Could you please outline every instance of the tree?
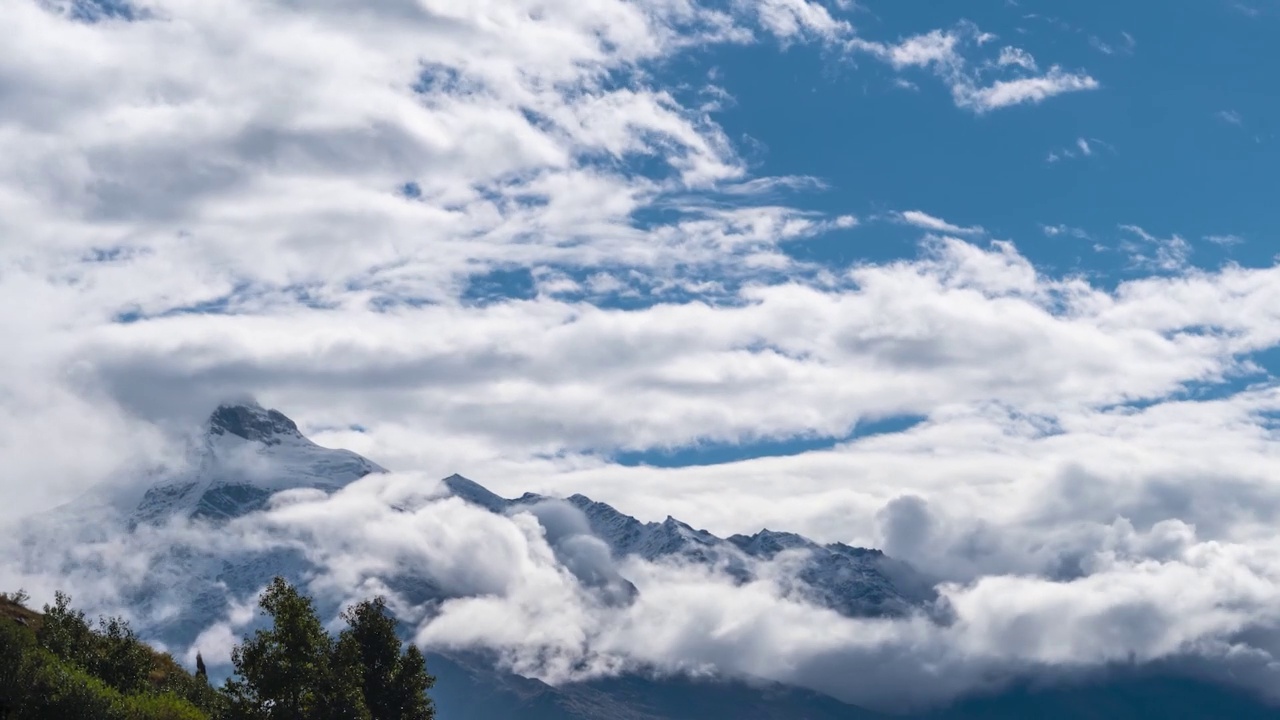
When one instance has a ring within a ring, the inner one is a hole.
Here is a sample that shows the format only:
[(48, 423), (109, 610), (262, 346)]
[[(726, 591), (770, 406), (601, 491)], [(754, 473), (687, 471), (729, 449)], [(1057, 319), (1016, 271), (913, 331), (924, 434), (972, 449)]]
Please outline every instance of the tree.
[(282, 578), (276, 577), (259, 600), (262, 614), (271, 618), (274, 627), (256, 631), (254, 635), (233, 650), (232, 660), (237, 676), (226, 683), (232, 718), (261, 718), (265, 720), (361, 720), (370, 717), (358, 691), (359, 676), (337, 671), (333, 664), (334, 645), (319, 620), (310, 599), (302, 595)]
[(126, 695), (143, 692), (147, 688), (148, 679), (154, 663), (151, 651), (136, 636), (128, 622), (120, 618), (112, 617), (99, 620), (99, 631), (96, 635), (96, 641), (86, 669), (112, 687)]
[(45, 616), (32, 615), (0, 618), (0, 720), (206, 720), (221, 707), (216, 692), (205, 683), (187, 674), (168, 656), (155, 652), (136, 637), (127, 622), (119, 618), (101, 618), (95, 628), (85, 621), (84, 613), (70, 609), (70, 597), (58, 592), (53, 607), (45, 606)]
[(406, 720), (433, 720), (435, 716), (434, 704), (426, 693), (435, 684), (435, 677), (428, 674), (424, 657), (417, 647), (410, 643), (401, 659), (392, 684), (391, 695), (394, 699), (393, 705), (400, 713), (397, 717)]
[(425, 693), (434, 683), (434, 678), (427, 673), (424, 658), (419, 650), (411, 644), (402, 654), (400, 641), (396, 633), (397, 621), (388, 614), (385, 599), (379, 597), (356, 604), (341, 614), (348, 626), (339, 636), (337, 651), (339, 662), (361, 677), (361, 688), (364, 700), (374, 720), (431, 720), (435, 716), (433, 704)]
[(82, 611), (72, 610), (70, 606), (70, 597), (58, 590), (55, 594), (55, 603), (52, 607), (46, 604), (43, 609), (44, 618), (37, 635), (40, 645), (55, 655), (74, 664), (87, 668), (94, 653), (95, 636)]
[(25, 703), (26, 689), (23, 684), (24, 664), (26, 658), (37, 650), (38, 646), (33, 633), (27, 628), (16, 623), (0, 620), (0, 719), (16, 718), (19, 708)]

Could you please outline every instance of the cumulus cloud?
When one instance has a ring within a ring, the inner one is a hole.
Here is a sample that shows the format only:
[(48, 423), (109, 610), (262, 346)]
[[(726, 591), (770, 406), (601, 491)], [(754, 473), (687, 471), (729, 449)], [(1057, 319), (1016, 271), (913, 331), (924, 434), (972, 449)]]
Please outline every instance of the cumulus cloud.
[[(50, 508), (102, 480), (137, 492), (156, 463), (181, 464), (180, 434), (224, 398), (247, 390), (296, 417), (310, 435), (403, 472), (368, 478), (331, 497), (295, 489), (224, 532), (181, 523), (116, 535), (102, 516), (51, 544), (11, 548), (0, 565), (0, 584), (47, 598), (61, 586), (93, 611), (127, 612), (161, 633), (184, 609), (157, 569), (187, 548), (268, 560), (244, 566), (247, 580), (301, 559), (318, 569), (307, 586), (331, 606), (382, 591), (429, 647), (489, 645), (514, 668), (556, 680), (638, 666), (722, 671), (800, 683), (856, 701), (889, 707), (924, 686), (939, 700), (1026, 672), (1061, 673), (1123, 661), (1203, 660), (1273, 689), (1279, 455), (1274, 444), (1280, 397), (1254, 355), (1280, 345), (1280, 272), (1274, 267), (1191, 270), (1188, 242), (1124, 226), (1133, 278), (1112, 284), (1050, 274), (1008, 242), (970, 243), (985, 231), (909, 209), (894, 219), (932, 234), (916, 256), (830, 268), (793, 259), (785, 245), (860, 226), (854, 214), (828, 215), (788, 206), (782, 196), (823, 188), (822, 178), (755, 176), (704, 96), (660, 82), (662, 63), (717, 44), (814, 43), (869, 55), (897, 73), (938, 76), (959, 106), (976, 114), (1099, 87), (1093, 76), (1039, 60), (966, 24), (885, 43), (856, 36), (836, 8), (795, 1), (708, 6), (663, 1), (317, 4), (152, 0), (90, 14), (86, 4), (18, 1), (0, 7), (10, 41), (0, 45), (0, 303), (23, 311), (0, 313), (0, 451), (8, 520)], [(433, 479), (460, 470), (507, 494), (584, 492), (648, 521), (670, 514), (723, 535), (769, 527), (886, 550), (941, 578), (953, 621), (844, 619), (787, 592), (788, 565), (744, 585), (703, 568), (613, 558), (565, 507), (554, 503), (501, 517), (442, 497)], [(820, 449), (723, 464), (668, 468), (614, 462), (617, 454), (766, 440)], [(228, 595), (212, 565), (193, 642), (221, 654), (250, 621), (248, 598)], [(518, 276), (523, 292), (479, 296), (475, 285)], [(601, 593), (622, 579), (639, 589), (633, 603)], [(863, 435), (868, 425), (906, 419), (907, 430)], [(447, 600), (414, 604), (424, 582)], [(1055, 224), (1044, 233), (1087, 238), (1082, 230)]]
[[(25, 512), (63, 499), (109, 468), (125, 471), (162, 445), (125, 442), (155, 432), (93, 391), (94, 362), (74, 349), (90, 334), (119, 322), (190, 318), (205, 312), (283, 317), (302, 308), (367, 311), (459, 302), (473, 277), (513, 267), (604, 268), (658, 299), (697, 286), (713, 265), (739, 276), (784, 262), (775, 243), (852, 225), (852, 216), (826, 218), (752, 200), (768, 187), (794, 187), (803, 180), (750, 177), (722, 130), (689, 99), (652, 81), (651, 66), (693, 48), (844, 32), (824, 7), (802, 1), (714, 8), (670, 2), (508, 3), (477, 9), (442, 3), (323, 4), (302, 12), (287, 3), (231, 2), (217, 8), (176, 0), (101, 5), (20, 0), (0, 11), (16, 40), (0, 50), (0, 109), (6, 120), (0, 174), (0, 300), (32, 311), (6, 314), (0, 328), (16, 348), (3, 362), (2, 447), (13, 475), (49, 477), (10, 511)], [(148, 389), (141, 383), (129, 405), (194, 420), (207, 409), (211, 396)], [(633, 215), (654, 206), (675, 210), (676, 221), (640, 227)], [(74, 455), (57, 452), (59, 437), (77, 437), (84, 449)]]

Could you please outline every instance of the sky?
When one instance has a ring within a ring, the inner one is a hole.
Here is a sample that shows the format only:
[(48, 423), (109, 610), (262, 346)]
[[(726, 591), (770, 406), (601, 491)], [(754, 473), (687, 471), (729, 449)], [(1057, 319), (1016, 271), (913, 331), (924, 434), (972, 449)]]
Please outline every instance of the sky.
[(285, 0), (12, 0), (0, 13), (0, 240), (0, 451), (6, 522), (46, 511), (104, 482), (133, 483), (221, 400), (249, 395), (290, 415), (318, 443), (355, 450), (394, 471), (432, 478), (460, 472), (503, 494), (583, 492), (647, 521), (671, 515), (721, 534), (772, 528), (878, 548), (967, 588), (955, 602), (981, 616), (1059, 618), (1067, 607), (1105, 643), (1061, 652), (1045, 635), (1018, 647), (1039, 663), (1127, 656), (1099, 617), (1152, 605), (1166, 622), (1139, 643), (1145, 658), (1202, 648), (1273, 660), (1240, 633), (1280, 621), (1279, 485), (1280, 315), (1276, 190), (1280, 5), (1272, 0), (1180, 0), (1156, 13), (1142, 3), (997, 1), (931, 4), (840, 0), (407, 0), (292, 2)]

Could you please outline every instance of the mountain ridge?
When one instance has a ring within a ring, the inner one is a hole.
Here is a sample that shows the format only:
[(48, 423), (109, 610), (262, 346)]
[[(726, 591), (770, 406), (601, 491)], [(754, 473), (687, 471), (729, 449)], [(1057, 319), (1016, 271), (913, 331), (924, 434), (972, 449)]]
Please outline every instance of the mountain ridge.
[[(559, 499), (530, 492), (513, 499), (504, 498), (462, 475), (454, 474), (440, 481), (447, 494), (496, 514), (530, 513), (537, 517), (556, 556), (588, 588), (597, 588), (609, 603), (630, 603), (636, 590), (626, 578), (596, 573), (592, 567), (575, 567), (546, 521), (548, 508), (566, 506), (581, 514), (590, 533), (617, 558), (634, 557), (652, 563), (699, 563), (743, 583), (757, 578), (757, 567), (783, 559), (794, 574), (793, 596), (851, 617), (899, 617), (917, 612), (946, 623), (929, 579), (881, 551), (836, 543), (818, 544), (796, 533), (767, 529), (722, 538), (669, 516), (661, 522), (644, 522), (580, 493)], [(217, 526), (265, 509), (274, 492), (306, 488), (330, 494), (384, 468), (350, 451), (320, 447), (306, 438), (287, 415), (254, 404), (219, 405), (195, 446), (191, 466), (159, 478), (128, 512), (128, 533), (177, 517)], [(638, 672), (555, 687), (499, 669), (466, 653), (429, 653), (443, 673), (494, 695), (490, 708), (470, 711), (465, 697), (442, 695), (441, 709), (457, 720), (679, 720), (725, 716), (689, 714), (687, 707), (709, 702), (744, 717), (854, 720), (887, 717), (802, 688), (724, 678), (713, 683), (684, 676), (651, 676)], [(156, 558), (141, 586), (127, 600), (134, 608), (177, 608), (145, 630), (172, 647), (187, 647), (213, 619), (228, 616), (230, 597), (248, 599), (277, 574), (295, 583), (306, 578), (313, 568), (303, 549), (295, 545), (229, 555), (212, 548), (180, 548)], [(1091, 717), (1087, 714), (1052, 714), (1056, 707), (1071, 705), (1060, 696), (1028, 691), (1021, 694), (968, 700), (958, 710), (911, 716), (951, 719), (987, 717)], [(1100, 717), (1143, 717), (1140, 708), (1153, 705), (1151, 685), (1129, 684), (1116, 691), (1071, 700), (1082, 707), (1122, 707), (1131, 715), (1093, 715)], [(407, 573), (378, 579), (423, 608), (450, 598), (430, 577)], [(1204, 696), (1243, 707), (1237, 717), (1280, 717), (1241, 694), (1206, 690)], [(771, 714), (743, 715), (768, 706)]]

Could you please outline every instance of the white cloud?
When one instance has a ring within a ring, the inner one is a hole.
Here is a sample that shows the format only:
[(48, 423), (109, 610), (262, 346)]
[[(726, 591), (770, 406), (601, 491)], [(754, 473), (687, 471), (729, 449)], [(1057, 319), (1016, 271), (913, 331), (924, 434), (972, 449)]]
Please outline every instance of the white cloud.
[(1097, 152), (1099, 146), (1114, 154), (1116, 152), (1113, 146), (1097, 138), (1078, 137), (1072, 146), (1058, 148), (1050, 151), (1046, 157), (1046, 162), (1052, 164), (1065, 160), (1093, 157)]
[(1239, 113), (1233, 110), (1223, 110), (1216, 113), (1216, 117), (1223, 122), (1235, 126), (1243, 126), (1243, 118)]
[[(64, 497), (107, 469), (129, 467), (139, 452), (155, 453), (123, 438), (154, 434), (84, 387), (94, 365), (73, 360), (73, 347), (117, 317), (144, 318), (199, 309), (285, 316), (303, 305), (349, 310), (421, 303), (457, 303), (469, 276), (505, 266), (561, 265), (588, 269), (622, 264), (652, 278), (685, 267), (690, 277), (707, 273), (707, 264), (741, 266), (740, 275), (783, 260), (775, 245), (850, 223), (749, 198), (765, 189), (811, 187), (806, 178), (751, 178), (722, 130), (667, 89), (652, 86), (644, 64), (715, 43), (748, 43), (779, 28), (778, 13), (789, 12), (804, 37), (839, 29), (818, 5), (774, 3), (772, 31), (759, 23), (766, 7), (740, 7), (737, 14), (667, 2), (499, 3), (481, 9), (446, 3), (308, 7), (232, 0), (215, 8), (183, 0), (148, 1), (138, 21), (81, 22), (67, 8), (21, 0), (0, 10), (15, 39), (0, 49), (0, 102), (9, 121), (0, 148), (0, 298), (33, 311), (2, 318), (0, 328), (20, 352), (0, 360), (0, 444), (14, 474), (52, 478), (26, 494), (16, 513)], [(650, 207), (677, 208), (677, 220), (638, 229), (633, 214)], [(56, 450), (62, 436), (75, 436), (87, 444), (70, 455)], [(688, 278), (651, 283), (657, 293), (677, 292)], [(729, 209), (704, 192), (746, 197)], [(571, 292), (565, 280), (539, 286), (548, 292)]]
[(761, 25), (781, 39), (789, 40), (801, 35), (810, 34), (829, 42), (834, 42), (852, 33), (852, 28), (847, 21), (834, 19), (824, 5), (806, 0), (758, 0), (754, 2), (740, 2), (741, 6), (748, 9), (753, 8), (758, 13)]
[(1028, 52), (1020, 48), (1008, 46), (1001, 49), (997, 64), (1004, 66), (1016, 66), (1033, 72), (1039, 69), (1033, 56)]
[(1204, 240), (1219, 246), (1228, 247), (1245, 243), (1245, 238), (1234, 234), (1214, 234), (1205, 236)]
[(1173, 271), (1185, 269), (1192, 251), (1190, 244), (1181, 236), (1174, 234), (1167, 238), (1156, 237), (1137, 225), (1125, 224), (1119, 227), (1136, 239), (1127, 241), (1120, 246), (1128, 253), (1133, 264), (1138, 267), (1163, 271)]
[[(76, 550), (106, 572), (66, 577), (55, 562), (32, 575), (4, 553), (0, 587), (26, 586), (41, 597), (66, 584), (93, 610), (120, 610), (120, 587), (146, 580), (150, 553), (181, 543), (302, 544), (324, 568), (313, 589), (331, 595), (375, 589), (393, 558), (454, 587), (490, 595), (454, 603), (436, 625), (416, 615), (424, 641), (496, 643), (516, 665), (551, 656), (599, 671), (630, 662), (722, 664), (729, 671), (797, 681), (873, 703), (924, 685), (943, 697), (1036, 664), (1094, 666), (1112, 659), (1174, 657), (1190, 648), (1247, 676), (1279, 650), (1241, 630), (1275, 627), (1276, 393), (1250, 355), (1280, 345), (1280, 275), (1275, 268), (1190, 270), (1188, 242), (1126, 225), (1127, 250), (1143, 277), (1113, 286), (1046, 274), (1010, 244), (930, 238), (918, 257), (822, 269), (791, 260), (780, 247), (859, 223), (786, 206), (777, 197), (820, 188), (818, 178), (754, 176), (698, 91), (692, 99), (655, 81), (651, 66), (716, 43), (842, 42), (904, 72), (938, 75), (962, 108), (982, 112), (1099, 87), (1091, 75), (1040, 65), (968, 25), (883, 44), (857, 38), (827, 9), (794, 1), (712, 8), (668, 1), (313, 4), (305, 16), (286, 2), (152, 0), (143, 21), (83, 23), (26, 0), (0, 6), (9, 41), (0, 44), (0, 155), (0, 304), (23, 311), (0, 314), (0, 451), (8, 519), (72, 498), (104, 475), (136, 488), (139, 468), (168, 455), (167, 439), (229, 393), (249, 391), (294, 415), (324, 443), (347, 446), (411, 475), (371, 480), (336, 498), (296, 496), (224, 539), (179, 526), (127, 539), (97, 539)], [(670, 514), (722, 533), (786, 527), (826, 540), (880, 546), (946, 576), (959, 623), (846, 621), (796, 601), (766, 581), (742, 587), (684, 567), (622, 566), (644, 593), (632, 610), (604, 609), (577, 585), (532, 517), (493, 517), (432, 497), (398, 516), (387, 508), (456, 470), (506, 491), (586, 492), (650, 520)], [(700, 468), (620, 467), (611, 453), (795, 438), (831, 442), (826, 450)], [(478, 304), (465, 295), (473, 274), (529, 270), (528, 298)], [(981, 235), (982, 231), (910, 209), (894, 219), (937, 235)], [(849, 440), (867, 422), (904, 416), (922, 418), (910, 431)], [(243, 623), (235, 609), (201, 641), (223, 649)], [(1100, 141), (1084, 137), (1068, 150), (1102, 153)], [(1080, 229), (1054, 224), (1046, 235), (1085, 237)], [(1185, 392), (1208, 386), (1217, 400)]]
[(1038, 73), (1038, 67), (1031, 54), (1020, 48), (1009, 46), (1003, 47), (996, 58), (983, 64), (975, 63), (966, 58), (964, 51), (970, 45), (980, 47), (992, 38), (970, 23), (962, 23), (953, 30), (934, 30), (928, 33), (912, 36), (893, 44), (855, 38), (846, 43), (851, 50), (869, 54), (887, 63), (899, 71), (912, 68), (930, 69), (949, 86), (955, 105), (979, 114), (1020, 104), (1036, 104), (1060, 94), (1098, 89), (1101, 83), (1085, 72), (1069, 72), (1055, 64), (1042, 74), (1034, 74), (990, 80), (985, 77), (984, 69), (993, 68), (1031, 73)]
[(969, 227), (958, 226), (918, 210), (910, 210), (896, 214), (900, 222), (935, 232), (963, 235), (983, 234), (983, 229), (977, 226)]
[(986, 87), (959, 86), (953, 89), (957, 105), (983, 112), (1021, 104), (1035, 104), (1052, 97), (1066, 93), (1097, 89), (1100, 85), (1097, 80), (1084, 73), (1068, 73), (1058, 66), (1052, 66), (1043, 76), (997, 81)]
[(1041, 228), (1046, 236), (1053, 237), (1066, 236), (1084, 240), (1088, 240), (1092, 239), (1088, 232), (1081, 228), (1069, 226), (1064, 224), (1058, 224), (1056, 225), (1042, 225)]

